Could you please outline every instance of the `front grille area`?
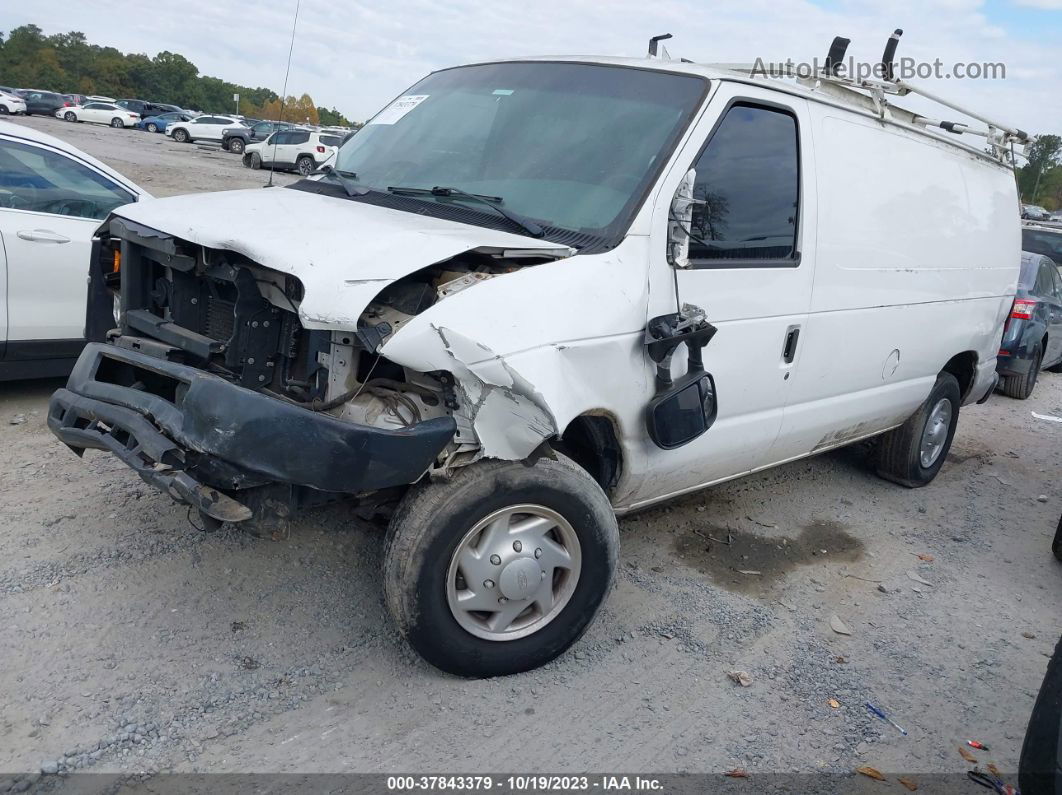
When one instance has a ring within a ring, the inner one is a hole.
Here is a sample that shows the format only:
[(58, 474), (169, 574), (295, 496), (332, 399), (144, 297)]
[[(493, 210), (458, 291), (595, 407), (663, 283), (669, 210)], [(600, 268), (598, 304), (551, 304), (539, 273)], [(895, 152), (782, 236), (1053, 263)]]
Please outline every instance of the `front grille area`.
[(157, 233), (118, 218), (112, 221), (111, 235), (121, 238), (121, 261), (122, 335), (153, 338), (179, 352), (179, 361), (217, 373), (242, 386), (253, 389), (269, 388), (300, 402), (322, 396), (327, 384), (327, 371), (318, 364), (318, 352), (329, 349), (329, 333), (302, 329), (294, 304), (301, 298), (301, 286), (296, 279), (271, 272), (233, 252), (209, 249)]
[(233, 336), (235, 329), (235, 303), (211, 295), (207, 300), (207, 307), (204, 331), (205, 336), (215, 340), (226, 341)]

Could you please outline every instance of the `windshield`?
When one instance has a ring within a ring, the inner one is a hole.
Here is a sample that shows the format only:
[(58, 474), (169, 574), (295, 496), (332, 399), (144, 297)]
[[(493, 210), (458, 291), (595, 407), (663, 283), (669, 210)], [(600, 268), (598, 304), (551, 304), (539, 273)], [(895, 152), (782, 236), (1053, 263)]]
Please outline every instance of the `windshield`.
[(447, 70), (427, 76), (379, 113), (341, 148), (335, 168), (374, 189), (446, 187), (502, 199), (500, 207), (548, 226), (600, 235), (609, 234), (626, 224), (695, 111), (707, 86), (703, 78), (640, 69), (583, 64), (530, 62), (478, 65)]

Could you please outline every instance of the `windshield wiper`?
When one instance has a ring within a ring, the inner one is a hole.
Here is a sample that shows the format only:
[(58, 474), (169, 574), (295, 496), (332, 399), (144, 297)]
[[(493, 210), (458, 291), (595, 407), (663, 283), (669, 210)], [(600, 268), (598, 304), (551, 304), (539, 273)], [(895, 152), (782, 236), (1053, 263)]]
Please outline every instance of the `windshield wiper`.
[(352, 180), (356, 180), (357, 176), (354, 172), (336, 170), (331, 165), (325, 165), (306, 176), (321, 175), (340, 184), (349, 197), (364, 195), (370, 191), (368, 187), (356, 185)]
[(516, 213), (504, 209), (497, 205), (504, 201), (503, 197), (469, 193), (453, 187), (437, 186), (430, 188), (401, 187), (391, 186), (386, 189), (393, 194), (414, 196), (427, 195), (440, 197), (470, 200), (483, 204), (492, 209), (500, 215), (520, 227), (530, 235), (537, 238), (544, 236), (544, 231), (540, 225), (530, 219)]

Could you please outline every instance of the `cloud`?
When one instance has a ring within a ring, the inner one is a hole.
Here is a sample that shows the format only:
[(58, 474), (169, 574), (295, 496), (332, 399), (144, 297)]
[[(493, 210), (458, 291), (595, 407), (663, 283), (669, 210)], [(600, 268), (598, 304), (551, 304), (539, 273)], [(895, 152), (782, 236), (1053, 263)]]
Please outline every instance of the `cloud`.
[[(659, 0), (651, 5), (640, 0), (538, 0), (533, 5), (525, 0), (446, 0), (363, 0), (352, 4), (324, 0), (302, 0), (288, 94), (310, 93), (320, 105), (335, 106), (352, 118), (364, 119), (431, 70), (459, 64), (522, 55), (592, 53), (641, 57), (650, 35), (672, 31), (676, 37), (667, 43), (671, 54), (706, 62), (823, 58), (834, 35), (851, 37), (850, 54), (864, 61), (876, 61), (892, 28), (906, 28), (899, 54), (927, 61), (1005, 63), (1007, 80), (930, 80), (927, 87), (1025, 129), (1062, 131), (1062, 107), (1054, 99), (1061, 76), (1054, 41), (1015, 37), (1004, 17), (989, 16), (983, 0), (900, 0), (887, 4), (858, 0), (719, 0), (707, 6), (702, 0)], [(183, 53), (205, 73), (249, 86), (267, 86), (279, 91), (283, 81), (295, 0), (258, 0), (251, 6), (205, 0), (153, 4), (149, 13), (135, 0), (96, 0), (92, 3), (60, 3), (61, 10), (30, 12), (11, 3), (0, 6), (0, 30), (33, 21), (50, 33), (79, 29), (93, 42), (151, 54), (166, 49)], [(1016, 0), (1056, 8), (1062, 0)]]

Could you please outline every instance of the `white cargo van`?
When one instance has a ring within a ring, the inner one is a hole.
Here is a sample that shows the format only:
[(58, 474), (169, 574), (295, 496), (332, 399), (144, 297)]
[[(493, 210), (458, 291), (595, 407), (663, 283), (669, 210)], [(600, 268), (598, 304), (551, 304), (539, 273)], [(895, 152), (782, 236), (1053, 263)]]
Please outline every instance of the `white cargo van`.
[(559, 655), (584, 632), (609, 590), (619, 551), (616, 514), (879, 434), (877, 471), (904, 486), (926, 486), (944, 463), (962, 406), (985, 399), (996, 383), (996, 354), (1018, 275), (1020, 234), (1014, 178), (1001, 153), (1024, 134), (994, 125), (984, 132), (998, 159), (885, 101), (904, 88), (898, 81), (863, 90), (827, 75), (799, 84), (662, 59), (554, 58), (477, 64), (434, 72), (389, 105), (342, 147), (332, 169), (286, 188), (176, 197), (118, 209), (101, 230), (92, 267), (91, 345), (50, 406), (50, 427), (72, 449), (109, 449), (149, 482), (197, 508), (207, 521), (258, 521), (338, 497), (393, 509), (383, 563), (387, 603), (404, 635), (427, 660), (444, 670), (483, 677), (530, 669)]

